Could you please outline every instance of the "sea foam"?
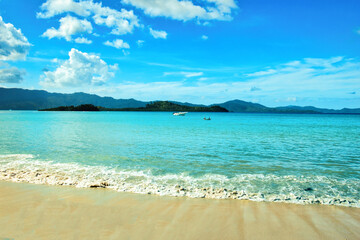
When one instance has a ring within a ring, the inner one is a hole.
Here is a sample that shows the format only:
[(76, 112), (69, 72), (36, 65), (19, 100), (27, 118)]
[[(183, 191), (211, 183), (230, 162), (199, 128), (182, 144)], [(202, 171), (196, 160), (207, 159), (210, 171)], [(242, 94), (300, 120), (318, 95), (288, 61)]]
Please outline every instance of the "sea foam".
[(239, 199), (257, 201), (286, 202), (300, 204), (318, 204), (360, 207), (359, 192), (360, 181), (356, 179), (336, 179), (323, 176), (278, 176), (271, 174), (243, 174), (230, 178), (224, 175), (208, 174), (200, 176), (191, 176), (184, 173), (174, 174), (155, 175), (149, 170), (145, 171), (120, 169), (103, 166), (87, 166), (76, 163), (60, 163), (39, 160), (36, 156), (29, 154), (9, 154), (0, 156), (0, 180), (40, 184), (72, 186), (82, 188), (108, 188), (116, 191), (172, 196), (184, 196), (194, 198), (233, 199)]

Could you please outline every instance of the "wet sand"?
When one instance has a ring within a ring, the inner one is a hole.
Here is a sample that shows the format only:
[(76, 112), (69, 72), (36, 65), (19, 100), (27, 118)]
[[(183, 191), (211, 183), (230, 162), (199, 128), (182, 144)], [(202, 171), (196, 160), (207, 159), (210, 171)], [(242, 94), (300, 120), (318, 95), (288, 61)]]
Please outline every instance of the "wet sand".
[(356, 208), (316, 205), (298, 205), (294, 204), (254, 202), (242, 200), (223, 200), (165, 197), (117, 192), (104, 189), (80, 189), (69, 187), (37, 185), (31, 184), (6, 182), (0, 181), (0, 239), (170, 239), (349, 239), (360, 239), (360, 209)]

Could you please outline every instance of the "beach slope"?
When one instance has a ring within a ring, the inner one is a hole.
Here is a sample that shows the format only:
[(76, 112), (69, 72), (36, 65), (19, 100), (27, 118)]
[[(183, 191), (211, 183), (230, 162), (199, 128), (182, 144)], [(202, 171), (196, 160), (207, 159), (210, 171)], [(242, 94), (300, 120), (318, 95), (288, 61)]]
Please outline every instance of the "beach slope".
[(0, 239), (279, 239), (360, 239), (360, 208), (345, 207), (275, 203), (254, 202), (241, 200), (223, 200), (165, 197), (116, 192), (103, 189), (78, 189), (70, 187), (36, 185), (22, 183), (0, 182)]

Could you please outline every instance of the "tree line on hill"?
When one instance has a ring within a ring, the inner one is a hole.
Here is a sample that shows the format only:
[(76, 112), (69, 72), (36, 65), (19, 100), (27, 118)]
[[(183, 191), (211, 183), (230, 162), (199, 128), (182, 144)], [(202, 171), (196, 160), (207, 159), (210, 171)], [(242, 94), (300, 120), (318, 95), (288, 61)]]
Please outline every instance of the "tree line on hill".
[(54, 108), (44, 109), (38, 111), (154, 111), (177, 112), (228, 112), (228, 110), (219, 106), (202, 107), (196, 106), (186, 106), (177, 104), (167, 101), (155, 101), (157, 102), (152, 102), (148, 104), (144, 107), (134, 108), (107, 108), (91, 105), (93, 104), (84, 104), (77, 106), (62, 106)]
[[(233, 100), (222, 103), (209, 105), (194, 104), (185, 102), (186, 103), (171, 101), (164, 101), (146, 102), (133, 99), (115, 99), (111, 97), (101, 97), (93, 94), (79, 93), (68, 94), (54, 93), (41, 90), (31, 90), (16, 88), (0, 88), (0, 110), (33, 110), (57, 108), (61, 105), (63, 109), (71, 109), (71, 105), (74, 109), (96, 109), (94, 108), (78, 107), (81, 105), (92, 105), (102, 111), (107, 108), (107, 111), (185, 111), (189, 112), (195, 110), (187, 107), (193, 107), (198, 111), (224, 111), (220, 107), (225, 109), (230, 112), (251, 113), (277, 113), (302, 114), (306, 113), (313, 114), (325, 113), (330, 114), (360, 114), (360, 108), (353, 109), (345, 108), (339, 110), (320, 108), (309, 106), (305, 107), (293, 106), (278, 107), (272, 108), (256, 103), (248, 102), (240, 100)], [(150, 104), (157, 103), (154, 105)]]

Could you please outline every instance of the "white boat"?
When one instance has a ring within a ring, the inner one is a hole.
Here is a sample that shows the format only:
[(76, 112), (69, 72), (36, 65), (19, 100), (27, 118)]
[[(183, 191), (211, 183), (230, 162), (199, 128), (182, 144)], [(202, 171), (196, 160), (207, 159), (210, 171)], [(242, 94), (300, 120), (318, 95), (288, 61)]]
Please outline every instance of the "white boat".
[(189, 112), (176, 112), (172, 114), (175, 116), (184, 116)]

